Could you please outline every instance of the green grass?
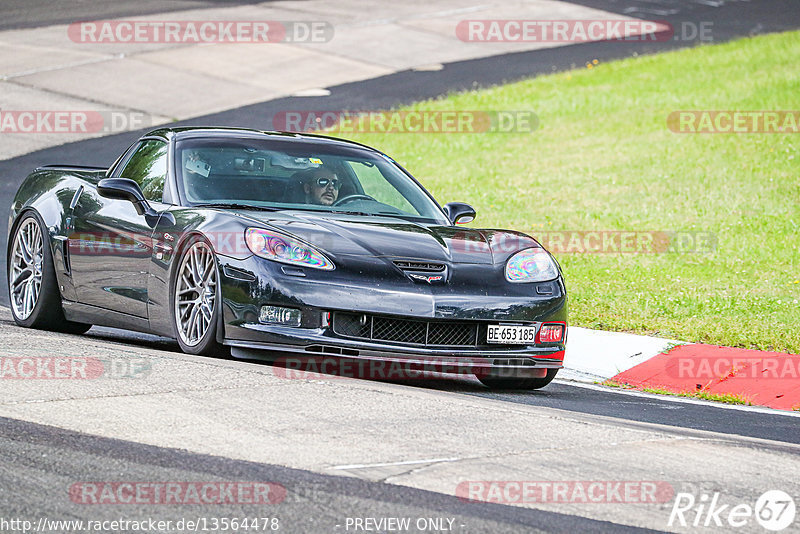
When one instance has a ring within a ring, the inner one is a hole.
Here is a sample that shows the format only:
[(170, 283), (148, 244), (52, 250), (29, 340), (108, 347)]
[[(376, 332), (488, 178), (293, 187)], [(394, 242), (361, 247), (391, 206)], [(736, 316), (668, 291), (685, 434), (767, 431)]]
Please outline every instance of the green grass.
[(696, 392), (674, 392), (666, 389), (645, 387), (641, 391), (648, 393), (677, 396), (680, 397), (693, 398), (728, 404), (751, 405), (751, 402), (741, 395), (733, 394), (719, 394), (700, 391)]
[(624, 383), (613, 380), (607, 380), (602, 382), (594, 382), (597, 384), (603, 385), (603, 386), (621, 389), (635, 389), (635, 387), (629, 384)]
[(752, 403), (743, 396), (730, 393), (709, 393), (705, 391), (671, 391), (667, 389), (657, 388), (641, 388), (646, 393), (654, 393), (660, 395), (672, 395), (676, 397), (687, 397), (693, 399), (701, 399), (716, 402), (721, 402), (725, 404), (743, 404), (749, 407)]
[(657, 387), (644, 387), (640, 389), (626, 383), (612, 380), (607, 380), (599, 383), (601, 385), (614, 388), (625, 389), (636, 389), (643, 392), (648, 393), (698, 399), (729, 404), (752, 405), (752, 403), (744, 396), (736, 394), (720, 394), (703, 391), (673, 391), (668, 389)]
[(790, 32), (630, 59), (549, 75), (490, 89), (457, 94), (405, 108), (420, 110), (533, 110), (540, 118), (539, 130), (526, 134), (371, 134), (345, 135), (382, 149), (407, 167), (442, 202), (457, 200), (470, 203), (479, 211), (474, 227), (511, 228), (542, 236), (542, 232), (608, 230), (713, 232), (718, 246), (712, 253), (614, 254), (559, 254), (570, 296), (570, 324), (594, 328), (641, 333), (684, 340), (766, 350), (800, 353), (800, 134), (674, 134), (666, 126), (668, 113), (678, 110), (800, 110), (800, 32)]

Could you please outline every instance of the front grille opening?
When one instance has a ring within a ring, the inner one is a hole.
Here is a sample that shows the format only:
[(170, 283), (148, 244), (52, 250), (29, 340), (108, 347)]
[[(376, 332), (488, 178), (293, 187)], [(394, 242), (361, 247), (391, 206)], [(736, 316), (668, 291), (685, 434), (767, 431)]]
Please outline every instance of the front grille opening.
[(423, 272), (443, 272), (445, 269), (445, 265), (440, 263), (430, 262), (399, 260), (393, 261), (394, 265), (404, 271)]
[(498, 359), (497, 358), (493, 360), (493, 365), (500, 366), (535, 366), (536, 364), (533, 360), (529, 359), (516, 358)]
[(457, 323), (451, 324), (436, 322), (429, 323), (428, 338), (428, 344), (435, 345), (453, 345), (460, 346), (477, 345), (477, 340), (476, 336), (477, 330), (477, 324)]
[(478, 347), (480, 334), (485, 338), (485, 328), (476, 322), (443, 321), (439, 320), (435, 321), (402, 319), (376, 315), (335, 312), (333, 316), (332, 327), (335, 334), (346, 337), (376, 341), (395, 342), (425, 346), (448, 347)]

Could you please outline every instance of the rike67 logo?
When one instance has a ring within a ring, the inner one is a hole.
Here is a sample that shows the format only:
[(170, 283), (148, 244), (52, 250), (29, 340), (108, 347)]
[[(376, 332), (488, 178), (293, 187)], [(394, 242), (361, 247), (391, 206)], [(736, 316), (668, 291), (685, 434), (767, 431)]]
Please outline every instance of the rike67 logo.
[(724, 528), (727, 532), (735, 528), (748, 527), (752, 528), (755, 522), (768, 531), (777, 532), (782, 531), (793, 525), (796, 517), (796, 506), (793, 498), (782, 490), (770, 490), (761, 495), (753, 505), (746, 503), (736, 503), (724, 502), (718, 491), (712, 494), (701, 493), (698, 499), (693, 493), (677, 492), (668, 521), (668, 526), (680, 529), (695, 530), (700, 527)]

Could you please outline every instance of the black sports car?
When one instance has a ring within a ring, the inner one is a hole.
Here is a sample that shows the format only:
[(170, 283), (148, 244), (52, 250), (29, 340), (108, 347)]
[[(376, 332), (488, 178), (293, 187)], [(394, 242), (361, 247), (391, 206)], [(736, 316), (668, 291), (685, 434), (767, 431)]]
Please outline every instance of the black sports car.
[(255, 358), (286, 354), (297, 360), (319, 358), (398, 365), (406, 369), (472, 373), (489, 386), (533, 389), (547, 385), (562, 366), (566, 341), (567, 299), (559, 265), (533, 238), (519, 232), (459, 227), (475, 217), (474, 209), (463, 203), (440, 204), (407, 172), (387, 155), (366, 146), (326, 136), (216, 128), (157, 129), (138, 140), (107, 169), (59, 166), (37, 168), (20, 186), (10, 212), (7, 266), (12, 314), (18, 325), (81, 333), (96, 324), (174, 337), (186, 353), (209, 355), (230, 352), (234, 357)]

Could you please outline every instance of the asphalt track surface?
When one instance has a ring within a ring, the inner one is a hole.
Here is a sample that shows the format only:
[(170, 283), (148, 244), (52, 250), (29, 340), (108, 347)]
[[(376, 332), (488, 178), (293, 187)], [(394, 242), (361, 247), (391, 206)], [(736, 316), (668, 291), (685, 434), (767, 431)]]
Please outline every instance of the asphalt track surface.
[[(73, 480), (112, 480), (125, 473), (127, 480), (262, 480), (281, 483), (288, 489), (287, 501), (279, 508), (285, 532), (308, 532), (335, 529), (344, 516), (372, 516), (454, 517), (464, 525), (463, 532), (638, 532), (643, 530), (557, 513), (491, 504), (466, 503), (443, 494), (256, 463), (232, 460), (93, 436), (0, 417), (0, 454), (4, 461), (0, 473), (0, 498), (5, 516), (35, 517), (45, 511), (54, 518), (86, 517), (86, 512), (62, 497)], [(381, 109), (456, 91), (488, 86), (570, 68), (595, 58), (602, 61), (681, 47), (686, 43), (590, 43), (448, 64), (436, 72), (402, 72), (367, 81), (333, 87), (328, 97), (285, 98), (194, 119), (179, 124), (234, 126), (270, 129), (273, 114), (288, 109), (299, 110), (364, 108)], [(459, 379), (406, 384), (410, 387), (432, 388), (460, 394), (642, 422), (799, 444), (798, 418), (736, 410), (705, 404), (694, 404), (555, 383), (544, 390), (531, 393), (489, 392), (474, 381)], [(766, 0), (761, 2), (625, 1), (575, 0), (575, 3), (637, 17), (666, 20), (675, 23), (713, 21), (715, 41), (800, 27), (800, 3), (795, 0)], [(136, 15), (207, 6), (213, 2), (94, 2), (59, 9), (42, 1), (8, 0), (0, 9), (0, 28), (29, 27), (89, 18)], [(60, 146), (0, 162), (0, 203), (4, 220), (16, 187), (30, 170), (42, 164), (61, 163), (107, 165), (143, 132), (133, 132)], [(176, 350), (174, 343), (163, 339), (107, 329), (93, 329), (88, 335), (166, 350)], [(184, 507), (137, 507), (124, 510), (125, 519), (152, 517), (177, 520), (197, 514)], [(89, 513), (93, 519), (116, 519), (121, 514), (112, 507), (99, 507)], [(223, 506), (216, 516), (251, 516), (254, 509)], [(5, 230), (0, 251), (5, 266)], [(4, 286), (0, 299), (7, 306), (7, 291)], [(215, 510), (204, 508), (202, 516), (214, 516)]]
[(84, 20), (99, 20), (198, 9), (263, 3), (270, 0), (146, 0), (130, 1), (108, 0), (75, 0), (65, 1), (43, 0), (4, 0), (0, 5), (0, 30), (31, 28), (59, 24), (67, 24)]
[[(5, 465), (15, 469), (0, 469), (0, 495), (4, 517), (39, 518), (45, 510), (50, 518), (68, 519), (89, 517), (93, 520), (118, 520), (121, 515), (132, 521), (145, 519), (172, 520), (220, 517), (264, 517), (273, 514), (281, 520), (280, 532), (302, 533), (344, 531), (344, 518), (369, 516), (392, 517), (455, 517), (454, 530), (464, 533), (552, 532), (596, 533), (611, 532), (657, 532), (552, 512), (486, 503), (467, 502), (444, 494), (338, 476), (328, 476), (290, 468), (222, 458), (92, 436), (16, 420), (0, 418), (0, 451)], [(286, 501), (272, 505), (232, 505), (199, 507), (154, 504), (119, 507), (78, 504), (64, 497), (74, 482), (118, 479), (123, 472), (127, 480), (152, 481), (245, 481), (277, 483), (286, 488)]]

